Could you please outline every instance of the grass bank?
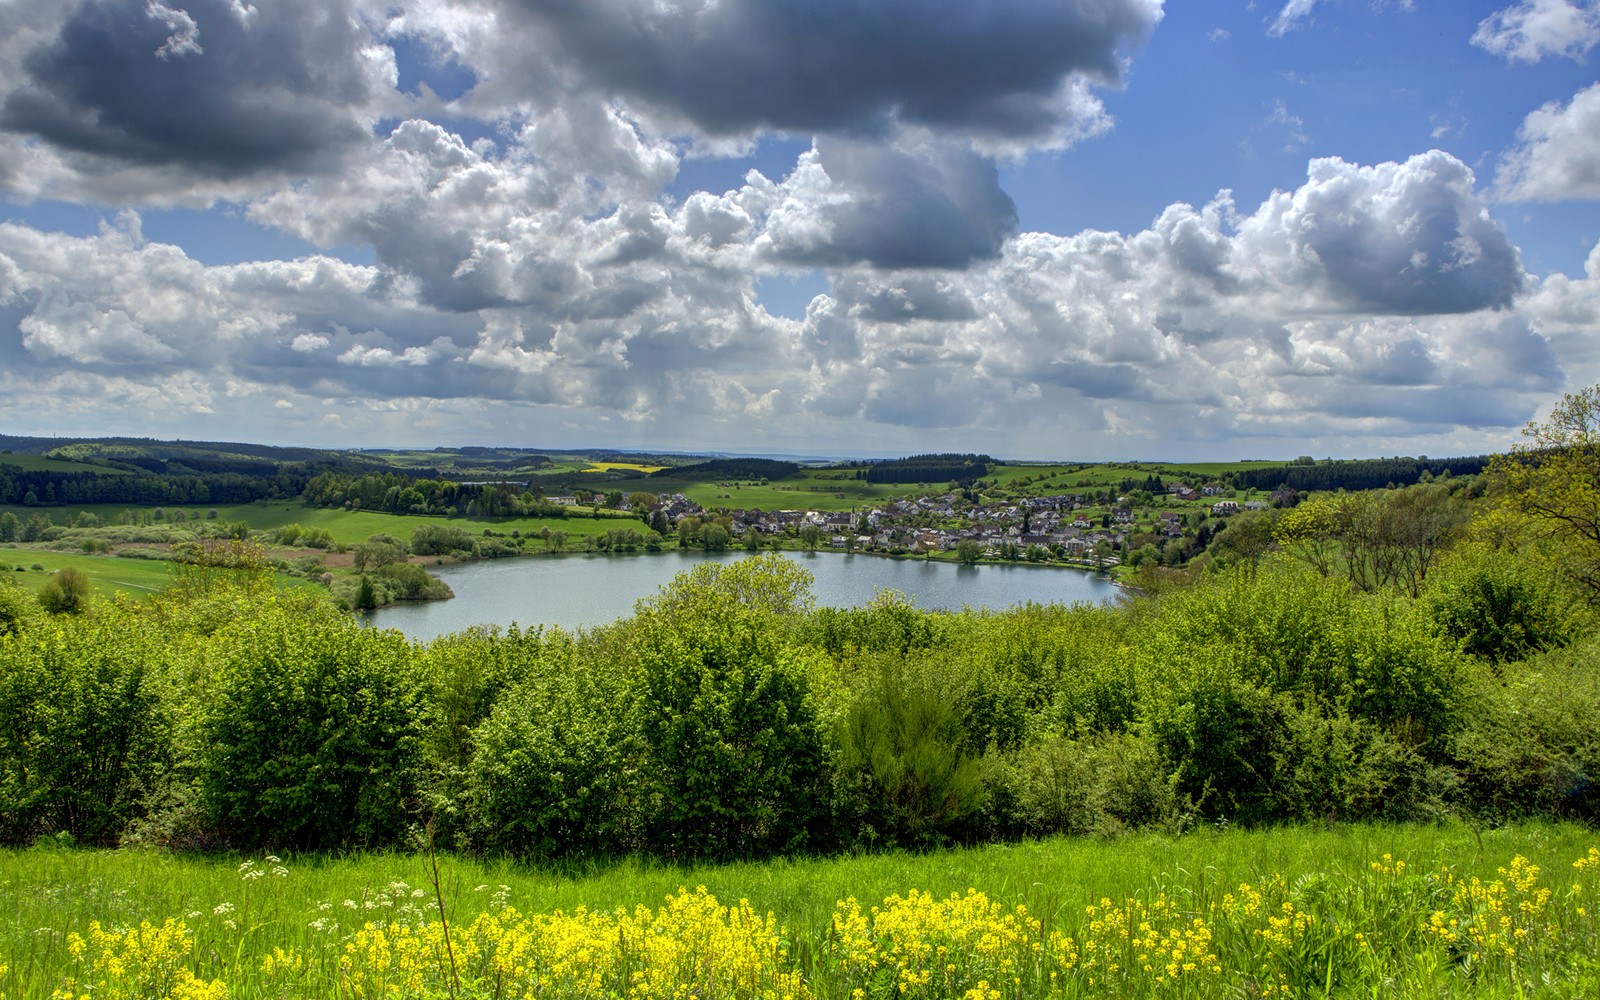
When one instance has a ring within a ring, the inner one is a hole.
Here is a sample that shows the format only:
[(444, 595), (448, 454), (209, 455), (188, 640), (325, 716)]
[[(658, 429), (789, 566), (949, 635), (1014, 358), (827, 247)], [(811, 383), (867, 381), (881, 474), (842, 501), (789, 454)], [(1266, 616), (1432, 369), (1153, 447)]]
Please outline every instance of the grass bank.
[[(1591, 995), (1600, 970), (1593, 959), (1599, 836), (1581, 826), (1538, 823), (1484, 830), (1462, 825), (1293, 827), (1247, 831), (1204, 828), (1184, 835), (1142, 834), (1111, 841), (1065, 838), (965, 850), (693, 867), (635, 861), (562, 871), (443, 856), (437, 892), (426, 855), (184, 857), (153, 851), (79, 851), (48, 847), (0, 853), (0, 889), (9, 903), (0, 919), (0, 987), (9, 998), (45, 998), (71, 978), (78, 988), (110, 979), (95, 957), (112, 953), (126, 978), (168, 919), (169, 977), (226, 984), (227, 997), (372, 995), (447, 996), (502, 996), (517, 976), (507, 958), (515, 929), (529, 949), (517, 961), (559, 981), (544, 983), (551, 994), (667, 996), (649, 984), (685, 986), (699, 996), (935, 997), (956, 1000), (1084, 995), (1153, 996), (1375, 995)], [(560, 971), (562, 930), (590, 936), (581, 969)], [(448, 951), (439, 947), (438, 900), (442, 897), (456, 937)], [(699, 886), (726, 907), (747, 899), (749, 912), (718, 909), (692, 891)], [(629, 957), (610, 954), (635, 931), (645, 935)], [(722, 961), (744, 962), (738, 975), (715, 979)], [(136, 941), (123, 933), (145, 921), (152, 930)], [(552, 922), (554, 912), (586, 914), (576, 923)], [(669, 937), (696, 955), (660, 951)], [(632, 971), (613, 984), (614, 959)]]

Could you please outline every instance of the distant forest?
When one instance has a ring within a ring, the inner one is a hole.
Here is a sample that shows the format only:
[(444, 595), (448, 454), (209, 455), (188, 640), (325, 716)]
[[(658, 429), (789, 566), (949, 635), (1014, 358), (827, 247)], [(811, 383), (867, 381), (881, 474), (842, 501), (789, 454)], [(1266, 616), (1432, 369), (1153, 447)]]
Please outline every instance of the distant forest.
[(886, 484), (927, 483), (955, 483), (970, 484), (983, 477), (995, 461), (988, 455), (943, 453), (919, 455), (876, 463), (867, 470), (865, 478), (868, 482)]
[(1242, 469), (1229, 476), (1235, 488), (1269, 490), (1286, 487), (1302, 492), (1316, 490), (1340, 490), (1357, 491), (1415, 484), (1425, 477), (1436, 478), (1447, 473), (1454, 476), (1477, 475), (1489, 465), (1489, 455), (1440, 459), (1414, 458), (1406, 457), (1329, 461), (1308, 465), (1289, 465), (1279, 468)]
[(650, 478), (697, 479), (701, 478), (722, 480), (741, 479), (759, 479), (778, 480), (797, 473), (800, 469), (799, 464), (793, 462), (756, 458), (727, 458), (711, 460), (696, 464), (661, 469), (650, 474)]

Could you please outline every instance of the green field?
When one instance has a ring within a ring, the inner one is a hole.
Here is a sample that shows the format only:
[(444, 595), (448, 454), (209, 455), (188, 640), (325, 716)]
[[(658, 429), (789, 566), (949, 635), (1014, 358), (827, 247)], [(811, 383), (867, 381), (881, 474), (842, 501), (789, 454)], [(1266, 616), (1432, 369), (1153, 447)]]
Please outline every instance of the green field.
[[(574, 871), (543, 870), (468, 858), (441, 856), (436, 890), (426, 855), (195, 857), (152, 851), (78, 851), (49, 847), (0, 852), (0, 882), (9, 904), (0, 911), (0, 986), (8, 997), (44, 1000), (66, 975), (83, 981), (105, 973), (71, 957), (69, 934), (87, 935), (92, 920), (114, 929), (180, 919), (194, 951), (182, 966), (197, 978), (227, 982), (231, 996), (344, 996), (349, 969), (381, 970), (391, 953), (351, 944), (385, 930), (394, 948), (438, 923), (436, 901), (442, 896), (466, 970), (478, 971), (462, 944), (478, 916), (588, 912), (615, 921), (617, 908), (652, 907), (699, 885), (726, 907), (746, 899), (756, 915), (772, 913), (786, 945), (778, 955), (807, 982), (803, 996), (847, 1000), (856, 982), (830, 954), (843, 930), (835, 918), (853, 899), (917, 914), (888, 940), (948, 945), (950, 969), (910, 995), (928, 1000), (960, 1000), (983, 972), (987, 946), (961, 933), (986, 924), (1004, 935), (1009, 913), (1041, 921), (1032, 941), (1059, 932), (1083, 949), (1077, 974), (1048, 982), (1027, 966), (1006, 997), (1167, 995), (1137, 967), (1093, 969), (1081, 960), (1095, 948), (1116, 959), (1093, 935), (1116, 939), (1120, 928), (1094, 924), (1097, 913), (1143, 913), (1153, 937), (1204, 922), (1211, 959), (1175, 996), (1244, 996), (1287, 983), (1281, 995), (1589, 996), (1597, 970), (1585, 957), (1596, 930), (1587, 910), (1595, 875), (1573, 868), (1597, 842), (1595, 832), (1576, 825), (1535, 824), (1480, 830), (1457, 824), (1439, 827), (1362, 825), (1133, 835), (1109, 841), (1063, 838), (974, 849), (689, 867), (631, 861)], [(1448, 946), (1424, 930), (1435, 911), (1459, 917), (1448, 888), (1475, 880), (1509, 889), (1509, 924), (1535, 933), (1516, 940), (1519, 958), (1474, 954), (1474, 944)], [(424, 957), (425, 979), (403, 995), (441, 997), (455, 993), (443, 947)], [(996, 908), (905, 906), (911, 889), (927, 893), (929, 903), (977, 890)], [(692, 993), (709, 999), (749, 997), (736, 985), (709, 981)], [(286, 994), (267, 955), (300, 955)], [(1538, 900), (1537, 885), (1554, 887), (1556, 898), (1518, 913), (1517, 899)], [(916, 970), (915, 956), (887, 954), (889, 962)], [(692, 978), (710, 952), (675, 973)], [(138, 967), (138, 952), (130, 949), (117, 971)], [(1263, 912), (1250, 911), (1251, 892), (1268, 903)], [(670, 930), (692, 939), (696, 927), (679, 923)], [(498, 995), (483, 983), (470, 997)]]
[(95, 464), (55, 459), (37, 455), (11, 453), (0, 453), (0, 466), (8, 465), (17, 467), (25, 471), (41, 471), (61, 473), (94, 473), (102, 475), (128, 475), (126, 471)]
[(848, 511), (921, 492), (914, 485), (882, 485), (869, 483), (864, 480), (826, 478), (842, 474), (836, 470), (803, 470), (795, 475), (764, 485), (752, 480), (733, 480), (718, 482), (679, 479), (674, 477), (653, 477), (643, 481), (638, 488), (659, 494), (682, 493), (706, 509), (759, 509), (766, 511), (793, 509), (813, 509), (828, 512)]
[[(353, 545), (364, 541), (373, 534), (387, 533), (408, 541), (416, 528), (424, 524), (447, 524), (479, 535), (485, 528), (504, 535), (516, 530), (524, 534), (537, 534), (544, 526), (572, 537), (601, 534), (616, 528), (642, 529), (642, 523), (630, 514), (603, 510), (600, 518), (592, 518), (587, 511), (568, 519), (522, 518), (445, 518), (305, 506), (298, 501), (284, 500), (210, 507), (167, 507), (166, 514), (182, 509), (188, 525), (204, 524), (211, 509), (217, 511), (215, 521), (222, 523), (244, 521), (257, 531), (269, 531), (293, 523), (308, 527), (326, 528), (340, 545)], [(36, 513), (47, 513), (60, 523), (82, 510), (96, 515), (108, 524), (115, 524), (118, 516), (129, 508), (123, 505), (89, 505), (51, 508), (0, 507), (0, 512), (10, 510), (23, 520)]]
[(997, 481), (1003, 488), (1016, 488), (1018, 481), (1027, 477), (1032, 483), (1021, 487), (1030, 493), (1068, 492), (1077, 488), (1102, 488), (1129, 479), (1142, 480), (1153, 473), (1168, 482), (1184, 477), (1197, 477), (1201, 480), (1188, 485), (1199, 487), (1204, 480), (1217, 477), (1229, 472), (1263, 467), (1276, 468), (1288, 464), (1281, 461), (1242, 461), (1238, 462), (1198, 462), (1192, 463), (1136, 462), (1101, 463), (1085, 466), (1070, 464), (1038, 464), (1008, 465), (995, 468), (986, 478)]
[[(42, 588), (52, 572), (67, 567), (76, 568), (87, 574), (98, 596), (109, 597), (117, 593), (146, 596), (166, 589), (172, 582), (169, 564), (163, 560), (136, 559), (74, 554), (20, 547), (0, 547), (0, 565), (12, 570), (9, 579), (36, 593)], [(321, 589), (319, 585), (298, 577), (275, 574), (278, 586)], [(32, 570), (33, 565), (41, 565), (44, 570)], [(19, 565), (25, 568), (22, 572), (15, 571)]]

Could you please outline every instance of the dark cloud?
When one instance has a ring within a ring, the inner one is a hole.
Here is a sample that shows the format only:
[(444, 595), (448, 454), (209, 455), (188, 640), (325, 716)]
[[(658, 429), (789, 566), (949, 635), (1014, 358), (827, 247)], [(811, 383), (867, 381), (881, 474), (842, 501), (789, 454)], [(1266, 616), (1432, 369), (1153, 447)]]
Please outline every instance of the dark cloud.
[(996, 257), (1019, 223), (1015, 204), (1000, 187), (995, 162), (962, 146), (913, 139), (901, 145), (819, 138), (815, 151), (804, 158), (782, 188), (787, 200), (767, 216), (771, 256), (789, 263), (830, 266), (866, 263), (879, 268), (962, 268), (977, 260)]
[(371, 38), (345, 3), (264, 2), (251, 5), (234, 0), (175, 0), (171, 6), (144, 0), (89, 0), (68, 15), (56, 35), (24, 58), (19, 79), (0, 107), (0, 128), (37, 136), (64, 150), (129, 165), (179, 165), (202, 175), (230, 178), (278, 168), (307, 169), (369, 134), (365, 117), (381, 94), (381, 72), (367, 48)]
[(526, 13), (551, 40), (550, 50), (567, 70), (630, 100), (678, 114), (712, 135), (773, 129), (800, 132), (831, 132), (872, 126), (887, 119), (1017, 137), (1056, 131), (1064, 122), (1063, 90), (1075, 74), (1110, 83), (1120, 79), (1118, 50), (1150, 31), (1161, 16), (1161, 0), (1007, 0), (962, 4), (909, 0), (698, 0), (669, 4), (645, 0), (502, 0), (505, 7)]

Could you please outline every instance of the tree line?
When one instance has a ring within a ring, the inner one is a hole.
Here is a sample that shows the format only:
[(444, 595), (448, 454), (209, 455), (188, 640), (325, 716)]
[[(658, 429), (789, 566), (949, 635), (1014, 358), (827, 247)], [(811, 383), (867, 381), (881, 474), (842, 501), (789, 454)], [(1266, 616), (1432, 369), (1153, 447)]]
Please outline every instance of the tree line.
[(943, 453), (919, 455), (874, 463), (866, 471), (867, 482), (889, 484), (922, 483), (953, 483), (970, 484), (986, 475), (994, 460), (987, 455)]

